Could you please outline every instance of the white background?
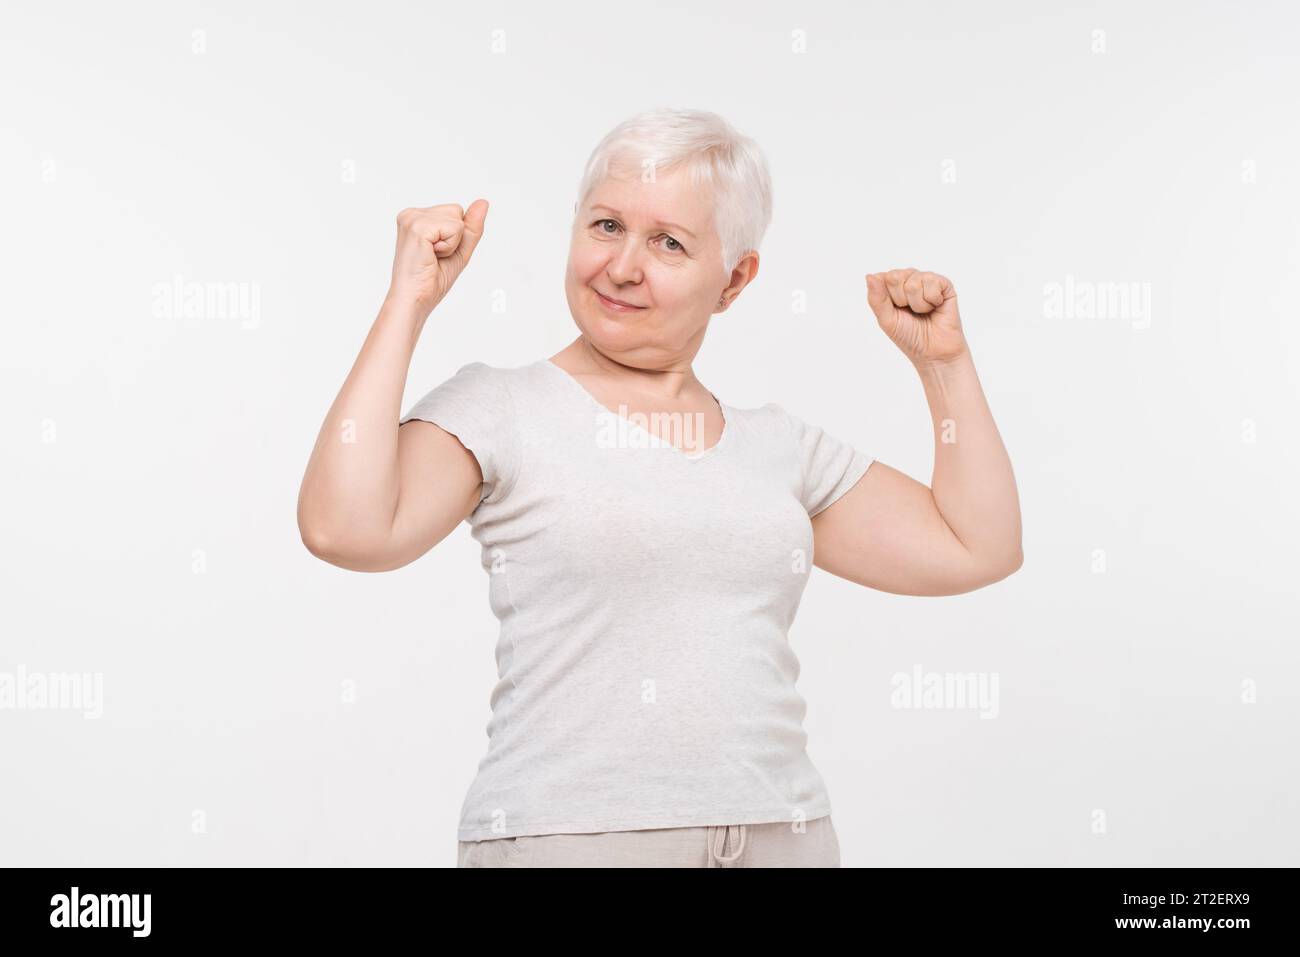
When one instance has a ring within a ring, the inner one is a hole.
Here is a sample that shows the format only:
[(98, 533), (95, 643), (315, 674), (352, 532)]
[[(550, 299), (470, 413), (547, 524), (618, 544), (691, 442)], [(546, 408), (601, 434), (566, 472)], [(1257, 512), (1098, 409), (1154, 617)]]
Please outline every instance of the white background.
[[(1016, 469), (1024, 516), (1026, 564), (1012, 579), (964, 597), (910, 598), (876, 593), (815, 570), (791, 636), (802, 661), (810, 755), (827, 780), (845, 865), (1297, 865), (1297, 396), (1300, 379), (1296, 10), (1291, 4), (944, 4), (736, 3), (397, 4), (192, 4), (8, 4), (0, 31), (3, 497), (1, 672), (101, 673), (103, 717), (56, 709), (0, 709), (0, 863), (34, 865), (453, 864), (459, 807), (485, 747), (496, 626), (467, 524), (417, 562), (391, 574), (348, 573), (313, 558), (299, 541), (294, 504), (310, 448), (386, 291), (398, 210), (406, 206), (490, 199), (487, 231), (470, 268), (425, 327), (402, 408), (471, 360), (513, 366), (553, 354), (577, 334), (562, 295), (570, 216), (583, 161), (602, 134), (632, 112), (661, 104), (717, 110), (768, 152), (776, 204), (757, 279), (711, 329), (695, 371), (728, 404), (775, 402), (928, 483), (933, 441), (920, 384), (866, 307), (864, 274), (909, 265), (952, 278), (977, 366)], [(999, 714), (893, 708), (891, 677), (922, 670), (999, 675)], [(1074, 283), (1142, 283), (1152, 298), (1149, 318), (1051, 316), (1045, 288)], [(257, 291), (257, 317), (167, 315), (156, 290), (181, 278)]]

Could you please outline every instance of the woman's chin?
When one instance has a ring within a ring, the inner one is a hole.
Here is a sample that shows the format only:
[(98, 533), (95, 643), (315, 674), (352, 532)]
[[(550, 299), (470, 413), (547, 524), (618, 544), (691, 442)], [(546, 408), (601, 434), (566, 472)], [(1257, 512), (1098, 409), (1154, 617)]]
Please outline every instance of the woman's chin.
[(598, 332), (602, 329), (607, 334), (621, 337), (631, 334), (636, 334), (636, 329), (645, 329), (645, 319), (642, 314), (628, 313), (609, 313), (601, 311), (588, 317), (589, 327)]
[(647, 328), (639, 323), (638, 317), (630, 315), (601, 315), (585, 316), (577, 322), (580, 330), (590, 343), (605, 353), (628, 353), (651, 344), (651, 337), (647, 336)]

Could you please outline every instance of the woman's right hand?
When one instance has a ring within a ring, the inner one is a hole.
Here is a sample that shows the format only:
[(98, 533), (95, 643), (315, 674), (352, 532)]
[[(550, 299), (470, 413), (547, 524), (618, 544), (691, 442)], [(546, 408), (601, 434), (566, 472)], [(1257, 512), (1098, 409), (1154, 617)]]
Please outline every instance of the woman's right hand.
[(388, 301), (413, 310), (423, 321), (447, 293), (467, 264), (482, 235), (488, 204), (485, 199), (478, 199), (466, 210), (457, 204), (404, 209), (397, 216), (398, 232)]

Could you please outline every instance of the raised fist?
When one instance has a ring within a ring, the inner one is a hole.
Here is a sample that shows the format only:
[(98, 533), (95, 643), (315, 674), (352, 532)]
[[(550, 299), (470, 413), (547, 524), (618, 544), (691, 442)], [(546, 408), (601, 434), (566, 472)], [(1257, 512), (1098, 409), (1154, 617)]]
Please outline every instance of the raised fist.
[(488, 204), (485, 199), (478, 199), (466, 210), (457, 204), (404, 209), (397, 216), (398, 230), (391, 282), (388, 299), (415, 308), (423, 319), (441, 301), (465, 267), (482, 235)]
[(961, 326), (955, 289), (947, 278), (936, 273), (907, 268), (867, 275), (868, 301), (882, 329), (914, 364), (944, 362), (960, 357), (968, 348)]

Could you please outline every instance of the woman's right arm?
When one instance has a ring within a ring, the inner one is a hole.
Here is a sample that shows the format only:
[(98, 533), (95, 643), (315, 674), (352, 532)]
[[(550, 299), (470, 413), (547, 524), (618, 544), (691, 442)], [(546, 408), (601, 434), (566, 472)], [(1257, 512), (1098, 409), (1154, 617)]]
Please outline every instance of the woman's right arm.
[(399, 215), (392, 284), (359, 355), (327, 415), (319, 433), (300, 488), (297, 515), (302, 540), (311, 553), (331, 564), (357, 571), (386, 571), (411, 563), (448, 535), (477, 505), (482, 476), (477, 460), (454, 436), (431, 423), (414, 420), (399, 428), (402, 396), (414, 348), (426, 320), (464, 268), (481, 237), (488, 204), (480, 198), (466, 210), (455, 204), (404, 210)]

